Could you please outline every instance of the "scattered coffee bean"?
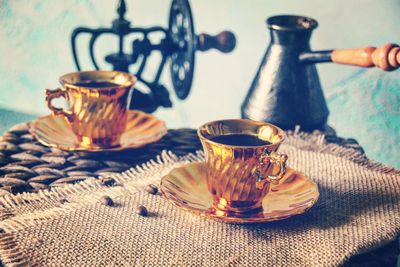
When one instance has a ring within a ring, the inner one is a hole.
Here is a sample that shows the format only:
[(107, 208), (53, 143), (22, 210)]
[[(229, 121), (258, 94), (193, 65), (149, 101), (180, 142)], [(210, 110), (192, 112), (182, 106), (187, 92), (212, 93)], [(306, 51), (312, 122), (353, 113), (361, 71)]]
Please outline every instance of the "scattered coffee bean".
[(104, 177), (100, 179), (100, 180), (102, 184), (102, 185), (107, 186), (112, 186), (114, 185), (116, 181), (113, 178), (109, 177)]
[(153, 185), (154, 184), (149, 184), (145, 189), (149, 194), (156, 195), (158, 193), (158, 189), (157, 186)]
[(59, 199), (59, 203), (62, 204), (64, 204), (68, 202), (68, 200), (64, 198), (60, 198), (62, 199)]
[(148, 215), (148, 210), (143, 206), (141, 205), (137, 207), (135, 211), (137, 214), (144, 217)]
[(113, 201), (110, 197), (106, 196), (103, 196), (100, 200), (101, 203), (106, 206), (111, 206), (113, 205)]

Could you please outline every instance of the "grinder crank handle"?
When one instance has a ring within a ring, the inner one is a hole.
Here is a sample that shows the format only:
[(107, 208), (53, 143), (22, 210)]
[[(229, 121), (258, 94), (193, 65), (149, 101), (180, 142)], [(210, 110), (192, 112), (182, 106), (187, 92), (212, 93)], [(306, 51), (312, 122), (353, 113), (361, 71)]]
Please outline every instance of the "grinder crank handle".
[(309, 51), (301, 53), (299, 57), (300, 62), (306, 63), (333, 62), (339, 64), (343, 64), (364, 67), (378, 67), (386, 71), (394, 70), (400, 67), (400, 47), (396, 44), (388, 43), (378, 48), (371, 47), (348, 49), (338, 49), (322, 51)]
[(202, 33), (197, 36), (197, 50), (201, 51), (203, 52), (213, 48), (219, 50), (220, 52), (227, 53), (231, 52), (235, 47), (236, 45), (236, 40), (235, 36), (232, 32), (228, 31), (224, 31), (214, 36), (209, 35), (205, 33)]
[(331, 59), (334, 63), (352, 65), (363, 67), (378, 67), (386, 71), (394, 70), (400, 67), (400, 48), (397, 44), (388, 43), (379, 48), (371, 47), (362, 48), (354, 49), (336, 49), (332, 51)]

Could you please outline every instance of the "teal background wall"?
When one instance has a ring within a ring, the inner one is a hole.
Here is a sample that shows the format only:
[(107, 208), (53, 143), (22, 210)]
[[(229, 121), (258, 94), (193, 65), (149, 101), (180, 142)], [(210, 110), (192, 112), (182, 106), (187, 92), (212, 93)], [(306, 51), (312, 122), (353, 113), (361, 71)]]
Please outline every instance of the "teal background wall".
[[(279, 1), (265, 0), (191, 0), (196, 32), (216, 33), (227, 28), (234, 31), (238, 40), (236, 49), (232, 54), (224, 55), (214, 51), (197, 55), (196, 72), (191, 94), (185, 102), (174, 99), (174, 109), (157, 110), (157, 115), (166, 121), (169, 127), (196, 127), (206, 121), (221, 118), (240, 117), (239, 108), (267, 46), (269, 39), (265, 24), (266, 17), (278, 14), (298, 14), (310, 16), (318, 20), (319, 26), (312, 37), (312, 48), (317, 49), (344, 48), (348, 47), (379, 46), (386, 42), (400, 42), (400, 15), (400, 0), (321, 1), (315, 0), (283, 0)], [(70, 34), (76, 26), (109, 27), (116, 15), (115, 10), (117, 1), (105, 0), (0, 0), (0, 132), (15, 123), (49, 113), (43, 103), (43, 89), (58, 87), (58, 76), (75, 70), (69, 42)], [(364, 147), (369, 157), (393, 166), (400, 167), (400, 71), (387, 73), (374, 69), (367, 69), (329, 64), (319, 64), (318, 68), (331, 114), (329, 122), (337, 131), (340, 136), (356, 138)], [(167, 25), (170, 0), (127, 0), (128, 10), (127, 16), (136, 26)], [(117, 44), (115, 39), (104, 37), (97, 43), (96, 52), (103, 55), (116, 50)], [(147, 75), (153, 74), (159, 59), (156, 54), (151, 60)], [(171, 89), (168, 72), (164, 72), (162, 80)], [(91, 69), (88, 58), (82, 58), (85, 69)], [(80, 47), (86, 51), (85, 43), (88, 39), (82, 38)]]

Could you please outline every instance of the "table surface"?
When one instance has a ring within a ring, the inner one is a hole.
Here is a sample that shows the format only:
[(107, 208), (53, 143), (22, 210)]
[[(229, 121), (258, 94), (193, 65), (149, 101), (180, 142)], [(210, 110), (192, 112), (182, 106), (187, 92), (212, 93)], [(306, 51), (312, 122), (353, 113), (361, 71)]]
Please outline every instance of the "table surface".
[[(12, 127), (0, 137), (0, 195), (13, 194), (24, 192), (35, 192), (39, 190), (62, 186), (79, 182), (86, 179), (103, 177), (115, 173), (119, 173), (133, 166), (155, 158), (163, 150), (170, 150), (179, 156), (201, 149), (201, 145), (194, 129), (179, 129), (171, 130), (158, 142), (136, 149), (132, 149), (116, 152), (98, 153), (76, 152), (68, 152), (44, 146), (38, 142), (29, 134), (27, 123), (22, 123)], [(398, 241), (394, 241), (372, 252), (352, 257), (345, 266), (396, 266), (397, 257), (400, 253)], [(327, 142), (335, 143), (364, 152), (355, 139), (346, 139), (338, 137), (331, 133), (325, 136)]]

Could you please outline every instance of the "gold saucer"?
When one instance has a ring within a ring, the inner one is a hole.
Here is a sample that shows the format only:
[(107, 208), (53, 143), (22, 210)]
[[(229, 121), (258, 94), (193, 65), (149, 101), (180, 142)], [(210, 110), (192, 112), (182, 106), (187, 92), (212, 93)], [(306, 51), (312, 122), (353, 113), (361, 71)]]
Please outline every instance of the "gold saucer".
[(245, 213), (238, 215), (229, 214), (220, 210), (216, 210), (212, 205), (213, 201), (213, 195), (207, 190), (206, 175), (206, 167), (205, 163), (190, 163), (181, 167), (173, 169), (170, 173), (161, 179), (160, 189), (164, 196), (173, 204), (178, 207), (201, 216), (229, 223), (252, 223), (267, 222), (284, 219), (296, 215), (301, 214), (308, 210), (316, 203), (319, 196), (318, 187), (314, 182), (304, 175), (288, 167), (286, 173), (278, 185), (271, 185), (271, 190), (263, 200), (263, 210), (256, 213)]
[(137, 110), (132, 110), (127, 112), (127, 124), (125, 130), (121, 136), (119, 145), (110, 148), (88, 147), (81, 147), (78, 136), (74, 133), (66, 121), (63, 116), (48, 115), (37, 119), (29, 124), (29, 131), (38, 141), (47, 146), (54, 147), (64, 150), (73, 151), (89, 151), (96, 152), (121, 150), (129, 148), (136, 148), (158, 141), (167, 133), (167, 129), (165, 123), (154, 116)]

